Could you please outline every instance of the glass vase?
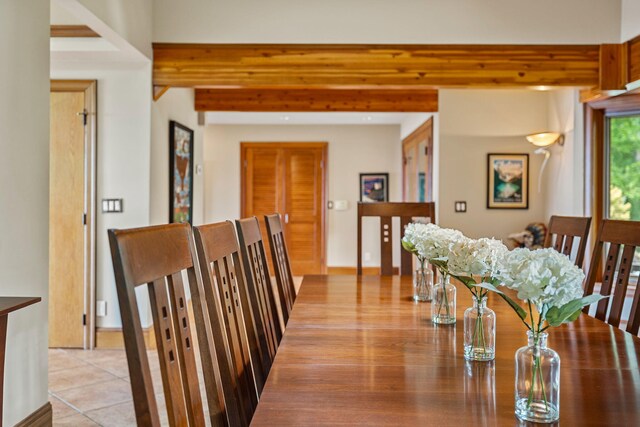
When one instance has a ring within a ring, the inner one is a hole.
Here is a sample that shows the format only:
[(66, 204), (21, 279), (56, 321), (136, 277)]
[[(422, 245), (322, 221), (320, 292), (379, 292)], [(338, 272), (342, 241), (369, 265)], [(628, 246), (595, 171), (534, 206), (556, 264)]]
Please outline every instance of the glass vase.
[(516, 370), (515, 387), (515, 415), (522, 420), (543, 423), (551, 423), (559, 420), (560, 398), (560, 357), (555, 351), (547, 347), (547, 333), (536, 333), (527, 331), (528, 345), (517, 350), (515, 357)]
[(414, 270), (413, 281), (413, 300), (417, 302), (427, 302), (432, 300), (433, 280), (433, 271), (429, 268), (422, 267)]
[(432, 297), (432, 322), (436, 324), (454, 324), (456, 321), (456, 287), (450, 283), (450, 278), (448, 274), (439, 274), (439, 278), (438, 282), (434, 287)]
[(481, 298), (473, 296), (473, 306), (467, 309), (464, 314), (464, 356), (466, 360), (483, 361), (492, 361), (495, 357), (495, 323), (496, 317), (494, 311), (487, 307), (487, 296)]

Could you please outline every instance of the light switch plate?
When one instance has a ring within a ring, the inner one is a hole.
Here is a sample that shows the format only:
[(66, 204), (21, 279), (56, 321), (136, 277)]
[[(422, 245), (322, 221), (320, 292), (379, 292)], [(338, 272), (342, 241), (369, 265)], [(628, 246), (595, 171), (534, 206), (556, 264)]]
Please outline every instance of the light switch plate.
[(463, 213), (467, 211), (467, 206), (466, 201), (455, 201), (455, 212), (458, 213)]
[(102, 199), (102, 213), (119, 213), (123, 212), (123, 198), (117, 199)]
[(336, 200), (332, 203), (334, 204), (334, 209), (339, 211), (343, 211), (348, 209), (348, 201), (346, 200)]

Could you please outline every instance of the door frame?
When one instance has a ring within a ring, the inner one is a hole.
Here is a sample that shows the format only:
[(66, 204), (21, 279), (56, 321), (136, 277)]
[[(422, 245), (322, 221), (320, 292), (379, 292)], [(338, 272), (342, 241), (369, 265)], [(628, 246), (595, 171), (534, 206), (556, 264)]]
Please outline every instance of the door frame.
[(328, 142), (322, 142), (313, 141), (309, 142), (240, 142), (240, 206), (241, 218), (246, 217), (246, 208), (245, 204), (246, 188), (246, 176), (245, 169), (247, 165), (246, 152), (248, 148), (270, 148), (274, 149), (283, 148), (318, 148), (322, 149), (322, 157), (321, 164), (322, 176), (321, 213), (321, 271), (326, 274), (327, 268), (326, 245), (326, 231), (327, 233), (326, 220), (327, 215), (326, 211), (327, 201), (326, 195), (327, 191), (328, 147)]
[(84, 115), (85, 124), (84, 141), (85, 152), (84, 159), (84, 207), (85, 219), (84, 238), (85, 242), (84, 249), (84, 311), (85, 317), (84, 334), (84, 349), (95, 349), (95, 340), (96, 320), (95, 311), (96, 277), (96, 166), (97, 140), (97, 80), (50, 80), (50, 92), (84, 92), (85, 107), (83, 112), (79, 112), (79, 115)]
[[(432, 202), (433, 200), (433, 134), (433, 117), (430, 117), (419, 126), (410, 134), (402, 140), (401, 149), (402, 147), (402, 181), (403, 201), (411, 201), (407, 192), (406, 180), (407, 178), (407, 163), (406, 154), (407, 150), (413, 150), (416, 155), (420, 157), (418, 150), (421, 142), (426, 141), (425, 166), (426, 173), (425, 176), (425, 202)], [(416, 177), (411, 178), (416, 180)]]

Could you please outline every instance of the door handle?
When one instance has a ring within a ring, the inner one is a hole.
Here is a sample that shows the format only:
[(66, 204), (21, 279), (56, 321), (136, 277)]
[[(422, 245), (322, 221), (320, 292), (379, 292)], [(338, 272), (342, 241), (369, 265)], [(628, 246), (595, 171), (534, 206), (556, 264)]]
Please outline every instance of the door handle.
[(289, 215), (286, 213), (285, 212), (284, 219), (285, 224), (288, 224), (289, 222)]

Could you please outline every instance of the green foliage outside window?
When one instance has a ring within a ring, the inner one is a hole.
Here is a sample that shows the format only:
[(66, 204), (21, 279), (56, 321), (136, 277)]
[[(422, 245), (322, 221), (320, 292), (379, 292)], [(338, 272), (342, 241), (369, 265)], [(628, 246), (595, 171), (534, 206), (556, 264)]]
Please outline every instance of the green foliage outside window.
[(611, 219), (640, 220), (640, 115), (625, 117), (615, 117), (610, 119), (610, 163), (609, 167), (610, 173), (610, 202), (609, 211)]

